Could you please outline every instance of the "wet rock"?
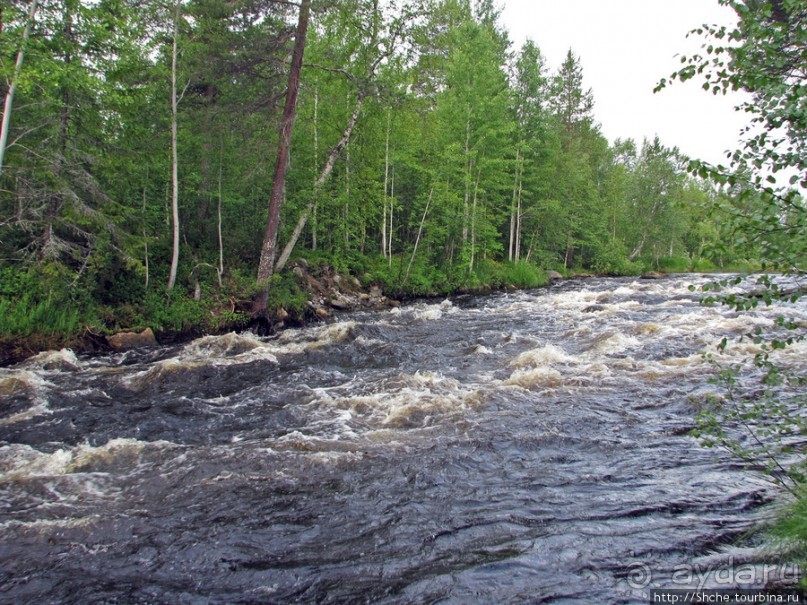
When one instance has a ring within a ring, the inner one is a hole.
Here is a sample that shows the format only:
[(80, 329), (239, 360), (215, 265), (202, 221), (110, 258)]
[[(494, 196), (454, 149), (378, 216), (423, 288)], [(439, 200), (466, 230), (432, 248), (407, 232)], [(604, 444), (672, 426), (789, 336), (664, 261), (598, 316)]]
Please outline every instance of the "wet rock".
[(154, 333), (150, 328), (147, 328), (140, 333), (130, 332), (125, 332), (112, 335), (106, 338), (111, 348), (117, 351), (125, 351), (133, 349), (157, 346), (157, 342)]
[(401, 302), (393, 299), (389, 299), (387, 302), (388, 306), (392, 308), (398, 308), (401, 306)]
[(647, 272), (643, 274), (642, 273), (641, 279), (650, 280), (655, 280), (664, 278), (663, 274), (656, 272), (654, 272), (650, 271), (652, 272)]
[(563, 279), (563, 275), (556, 271), (548, 271), (547, 270), (546, 275), (547, 278), (550, 283), (556, 281), (562, 280)]
[(354, 305), (348, 300), (342, 297), (330, 299), (329, 304), (332, 308), (339, 310), (347, 310), (351, 309)]
[(605, 308), (604, 306), (594, 304), (596, 305), (591, 305), (587, 307), (582, 310), (583, 313), (590, 313), (603, 311)]
[(78, 360), (72, 350), (68, 349), (63, 349), (59, 351), (45, 351), (31, 358), (26, 362), (26, 366), (36, 368), (40, 368), (44, 370), (77, 371), (80, 369)]
[(4, 397), (10, 397), (19, 393), (26, 392), (32, 387), (23, 380), (13, 377), (0, 380), (0, 394)]
[(315, 314), (318, 318), (322, 319), (326, 319), (331, 317), (331, 313), (324, 308), (322, 307), (317, 307), (315, 310)]

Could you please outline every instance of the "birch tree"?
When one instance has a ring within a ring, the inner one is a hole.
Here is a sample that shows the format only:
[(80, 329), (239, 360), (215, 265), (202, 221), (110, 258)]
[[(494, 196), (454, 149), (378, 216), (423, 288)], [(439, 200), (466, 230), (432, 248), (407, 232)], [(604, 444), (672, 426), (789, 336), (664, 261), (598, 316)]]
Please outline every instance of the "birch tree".
[(29, 9), (27, 20), (22, 35), (13, 74), (9, 83), (4, 103), (2, 122), (0, 129), (0, 176), (2, 176), (6, 148), (7, 146), (14, 98), (22, 70), (26, 47), (35, 18), (38, 7), (39, 0), (32, 0)]

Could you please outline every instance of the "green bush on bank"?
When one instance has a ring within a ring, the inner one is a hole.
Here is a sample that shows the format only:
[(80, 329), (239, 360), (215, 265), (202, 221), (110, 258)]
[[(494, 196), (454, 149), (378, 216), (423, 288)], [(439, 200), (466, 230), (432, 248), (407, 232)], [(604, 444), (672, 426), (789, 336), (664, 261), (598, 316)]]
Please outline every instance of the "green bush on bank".
[(26, 271), (15, 271), (12, 267), (7, 267), (0, 271), (0, 334), (18, 337), (29, 337), (35, 335), (57, 335), (72, 336), (80, 332), (84, 318), (78, 309), (85, 310), (87, 305), (70, 297), (70, 283), (64, 268), (54, 263), (33, 267)]
[(536, 266), (526, 261), (519, 261), (505, 267), (505, 273), (507, 284), (520, 288), (535, 288), (543, 286), (547, 284), (548, 280), (545, 273)]

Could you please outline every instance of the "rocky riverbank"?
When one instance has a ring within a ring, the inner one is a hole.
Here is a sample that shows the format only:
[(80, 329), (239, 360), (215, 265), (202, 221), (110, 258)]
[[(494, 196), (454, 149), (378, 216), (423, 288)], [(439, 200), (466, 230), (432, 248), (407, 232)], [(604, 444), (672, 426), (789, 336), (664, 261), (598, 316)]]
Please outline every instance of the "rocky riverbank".
[[(156, 326), (134, 326), (120, 331), (86, 325), (84, 333), (71, 335), (53, 334), (37, 334), (20, 337), (0, 337), (0, 366), (8, 366), (48, 350), (70, 349), (77, 353), (91, 354), (173, 344), (206, 335), (220, 334), (235, 331), (252, 330), (261, 335), (270, 335), (288, 327), (300, 326), (329, 319), (336, 313), (360, 310), (381, 310), (398, 307), (409, 298), (423, 298), (422, 294), (415, 296), (406, 295), (391, 296), (365, 276), (364, 283), (355, 276), (340, 273), (330, 266), (321, 264), (311, 266), (302, 259), (291, 263), (289, 269), (296, 285), (305, 296), (305, 303), (294, 307), (281, 305), (270, 308), (267, 317), (255, 318), (252, 314), (252, 300), (227, 297), (227, 303), (210, 310), (215, 328), (208, 326), (192, 326), (185, 330), (161, 329)], [(433, 297), (470, 293), (479, 294), (488, 293), (498, 288), (483, 286), (436, 291), (426, 297)], [(556, 271), (546, 271), (545, 276), (547, 285), (561, 280), (565, 277)], [(651, 274), (644, 277), (659, 278), (661, 274)]]
[(67, 348), (79, 353), (96, 353), (127, 350), (180, 342), (204, 335), (251, 329), (263, 335), (274, 333), (285, 328), (326, 320), (335, 313), (356, 310), (381, 310), (401, 306), (401, 301), (386, 295), (378, 285), (364, 286), (357, 277), (340, 274), (327, 264), (311, 267), (301, 259), (290, 266), (295, 282), (306, 297), (305, 304), (296, 308), (277, 307), (269, 309), (267, 317), (255, 318), (251, 314), (252, 300), (228, 299), (229, 303), (209, 313), (219, 313), (225, 320), (213, 322), (219, 326), (215, 329), (196, 327), (181, 331), (138, 326), (121, 331), (111, 331), (88, 326), (83, 333), (70, 336), (57, 334), (37, 334), (19, 337), (0, 337), (0, 366), (11, 365), (47, 350)]

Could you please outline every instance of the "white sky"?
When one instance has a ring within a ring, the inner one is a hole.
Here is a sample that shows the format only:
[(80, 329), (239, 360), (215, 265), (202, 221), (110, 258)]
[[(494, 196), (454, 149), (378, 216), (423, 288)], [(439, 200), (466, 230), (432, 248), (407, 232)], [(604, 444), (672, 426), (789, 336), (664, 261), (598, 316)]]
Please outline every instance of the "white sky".
[(503, 7), (502, 19), (516, 50), (529, 37), (539, 46), (547, 60), (548, 69), (553, 72), (559, 67), (570, 47), (581, 60), (585, 85), (593, 89), (595, 104), (594, 111), (603, 133), (610, 140), (632, 138), (640, 145), (643, 138), (651, 138), (657, 134), (666, 146), (677, 146), (686, 154), (715, 163), (726, 163), (725, 150), (737, 148), (738, 135), (747, 117), (733, 110), (739, 97), (714, 96), (701, 88), (702, 81), (692, 80), (683, 84), (678, 82), (657, 94), (652, 92), (657, 82), (681, 66), (678, 55), (696, 51), (702, 42), (696, 37), (686, 38), (687, 32), (705, 23), (729, 24), (734, 22), (733, 10), (719, 5), (717, 0), (499, 0), (498, 4)]

